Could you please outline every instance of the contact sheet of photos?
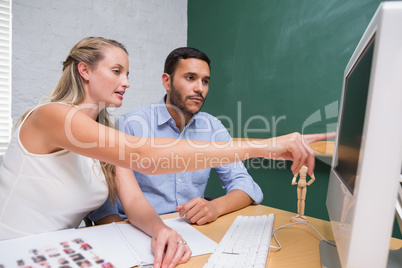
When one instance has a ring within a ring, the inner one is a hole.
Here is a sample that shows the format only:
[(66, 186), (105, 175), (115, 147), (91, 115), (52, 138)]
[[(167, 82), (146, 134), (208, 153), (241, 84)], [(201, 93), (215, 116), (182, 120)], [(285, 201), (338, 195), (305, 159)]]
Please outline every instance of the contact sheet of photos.
[(113, 223), (91, 228), (68, 229), (5, 240), (0, 241), (0, 268), (37, 268), (44, 267), (61, 268), (92, 267), (96, 268), (125, 267), (130, 267), (140, 264), (147, 264), (153, 262), (153, 256), (150, 245), (151, 238), (136, 228), (129, 224), (123, 224), (135, 233), (131, 238), (132, 241), (140, 242), (139, 238), (143, 236), (149, 243), (150, 256), (148, 256), (147, 263), (143, 263), (138, 257), (128, 243), (117, 224)]
[[(130, 224), (120, 224), (112, 223), (90, 228), (68, 229), (0, 241), (0, 268), (34, 268), (48, 267), (57, 268), (96, 267), (106, 268), (135, 267), (136, 265), (142, 267), (152, 267), (154, 257), (151, 247), (151, 237)], [(192, 256), (212, 253), (217, 244), (212, 240), (191, 226), (181, 218), (165, 219), (165, 224), (180, 233), (192, 250)]]
[(26, 268), (47, 267), (45, 268), (55, 267), (59, 268), (92, 267), (98, 267), (111, 268), (115, 267), (112, 263), (98, 255), (90, 243), (89, 243), (82, 238), (77, 238), (70, 240), (64, 240), (60, 242), (45, 246), (28, 250), (28, 252), (20, 252), (21, 256), (15, 259), (15, 263), (2, 264), (0, 259), (0, 268), (12, 268), (10, 267)]

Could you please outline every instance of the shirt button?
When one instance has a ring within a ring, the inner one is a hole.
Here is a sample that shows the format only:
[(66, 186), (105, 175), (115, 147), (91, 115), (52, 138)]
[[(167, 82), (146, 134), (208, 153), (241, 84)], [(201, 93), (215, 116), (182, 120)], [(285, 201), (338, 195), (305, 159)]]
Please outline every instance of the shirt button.
[(178, 201), (181, 201), (181, 198), (178, 198)]
[(181, 180), (179, 177), (178, 181), (180, 182)]

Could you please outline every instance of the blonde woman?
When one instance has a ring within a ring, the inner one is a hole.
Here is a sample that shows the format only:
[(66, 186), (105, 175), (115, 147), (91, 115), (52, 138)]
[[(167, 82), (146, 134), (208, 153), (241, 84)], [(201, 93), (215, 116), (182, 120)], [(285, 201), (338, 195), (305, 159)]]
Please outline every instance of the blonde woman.
[[(257, 142), (250, 144), (246, 142), (218, 144), (214, 143), (179, 141), (168, 139), (150, 140), (127, 135), (112, 128), (109, 124), (106, 107), (120, 107), (126, 90), (130, 85), (128, 79), (129, 69), (128, 54), (123, 45), (113, 40), (97, 37), (88, 37), (77, 43), (71, 50), (63, 65), (63, 72), (58, 84), (49, 97), (49, 103), (35, 107), (26, 113), (22, 118), (14, 133), (0, 170), (0, 240), (44, 232), (77, 227), (84, 215), (102, 205), (109, 195), (113, 201), (116, 192), (119, 197), (130, 223), (142, 230), (153, 238), (151, 246), (155, 256), (154, 266), (158, 268), (162, 265), (171, 267), (187, 261), (191, 255), (191, 251), (180, 235), (165, 225), (144, 197), (135, 179), (130, 174), (132, 169), (148, 174), (157, 174), (187, 171), (220, 165), (224, 162), (233, 162), (253, 157), (279, 158), (293, 161), (292, 170), (297, 172), (305, 163), (312, 173), (314, 166), (314, 154), (306, 143), (328, 137), (324, 134), (304, 136), (304, 143), (300, 134), (293, 134)], [(159, 158), (169, 161), (169, 168), (157, 165)]]

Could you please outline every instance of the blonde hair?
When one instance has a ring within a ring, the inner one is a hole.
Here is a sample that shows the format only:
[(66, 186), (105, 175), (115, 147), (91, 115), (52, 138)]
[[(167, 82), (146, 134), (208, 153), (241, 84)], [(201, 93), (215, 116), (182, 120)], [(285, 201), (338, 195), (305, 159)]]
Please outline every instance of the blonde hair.
[[(114, 40), (102, 38), (103, 37), (87, 37), (78, 42), (70, 51), (68, 56), (63, 63), (62, 74), (60, 79), (54, 90), (48, 95), (47, 100), (49, 102), (63, 102), (75, 106), (83, 102), (85, 97), (84, 86), (84, 81), (78, 70), (78, 64), (82, 62), (86, 63), (91, 69), (95, 69), (100, 61), (104, 58), (105, 48), (112, 46), (121, 48), (128, 55), (126, 48), (120, 43)], [(116, 174), (114, 165), (100, 161), (101, 167), (106, 179), (110, 199), (115, 203), (115, 194), (116, 190), (115, 179)], [(102, 109), (100, 112), (96, 121), (101, 124), (105, 125), (109, 127), (114, 127), (109, 118), (109, 114), (106, 109)], [(17, 122), (21, 122), (29, 112), (28, 110)]]

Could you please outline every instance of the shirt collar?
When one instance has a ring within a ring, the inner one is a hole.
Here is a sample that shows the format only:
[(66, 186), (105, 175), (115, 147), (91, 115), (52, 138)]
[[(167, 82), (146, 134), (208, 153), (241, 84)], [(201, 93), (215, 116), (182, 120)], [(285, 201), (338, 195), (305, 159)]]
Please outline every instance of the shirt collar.
[[(166, 100), (167, 96), (165, 93), (165, 95), (160, 101), (157, 105), (155, 109), (158, 117), (157, 121), (159, 126), (164, 124), (168, 122), (169, 120), (173, 120), (173, 119), (169, 113), (166, 106)], [(200, 113), (198, 113), (194, 115), (193, 116), (190, 120), (186, 126), (186, 127), (190, 126), (194, 121), (197, 127), (199, 127), (197, 118), (198, 118)]]
[(157, 105), (155, 110), (158, 117), (157, 121), (159, 126), (164, 124), (168, 122), (169, 120), (173, 120), (168, 111), (165, 103), (166, 97), (168, 95), (165, 95), (160, 101)]

